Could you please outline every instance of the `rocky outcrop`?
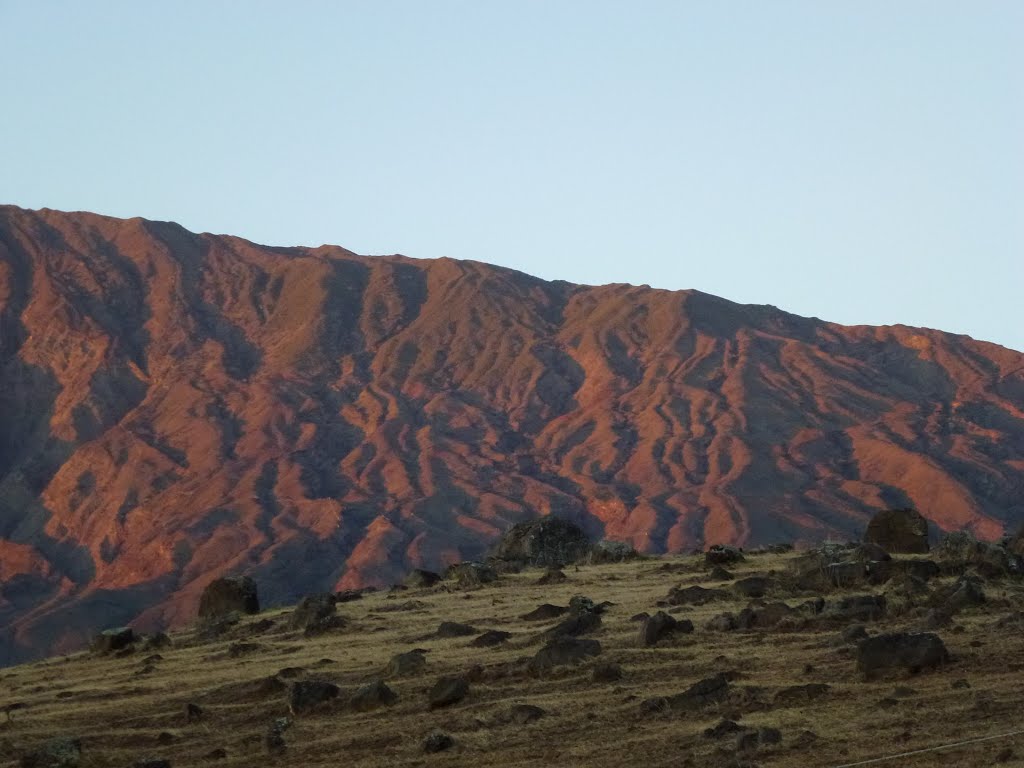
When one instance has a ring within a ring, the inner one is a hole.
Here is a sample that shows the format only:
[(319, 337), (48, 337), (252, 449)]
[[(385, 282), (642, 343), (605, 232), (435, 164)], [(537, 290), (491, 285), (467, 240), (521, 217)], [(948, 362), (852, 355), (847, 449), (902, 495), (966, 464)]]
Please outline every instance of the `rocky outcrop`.
[(908, 327), (845, 327), (763, 306), (743, 306), (695, 291), (672, 292), (622, 285), (591, 287), (551, 282), (476, 262), (359, 256), (339, 247), (272, 248), (225, 236), (197, 235), (171, 223), (0, 207), (0, 628), (0, 663), (80, 648), (101, 628), (131, 624), (141, 633), (193, 622), (204, 585), (224, 575), (250, 573), (266, 606), (293, 604), (306, 594), (397, 584), (414, 567), (441, 573), (453, 562), (481, 560), (510, 526), (548, 516), (573, 521), (591, 540), (621, 541), (643, 553), (680, 552), (722, 543), (746, 549), (789, 539), (804, 544), (859, 537), (876, 510), (913, 506), (939, 531), (964, 530), (987, 542), (1019, 529), (1024, 471), (1024, 354), (960, 336)]

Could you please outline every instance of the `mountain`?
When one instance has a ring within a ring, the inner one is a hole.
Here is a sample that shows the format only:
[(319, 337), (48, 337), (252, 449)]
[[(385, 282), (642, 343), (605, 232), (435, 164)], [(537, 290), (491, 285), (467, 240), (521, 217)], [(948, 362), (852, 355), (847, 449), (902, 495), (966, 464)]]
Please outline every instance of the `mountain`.
[(192, 234), (174, 223), (0, 207), (0, 626), (4, 626), (0, 662), (77, 648), (95, 628), (131, 621), (142, 630), (190, 622), (203, 587), (219, 574), (245, 572), (259, 580), (264, 604), (286, 604), (311, 591), (392, 583), (408, 570), (480, 556), (508, 525), (544, 513), (574, 518), (591, 534), (626, 541), (645, 552), (677, 552), (718, 542), (748, 545), (856, 536), (879, 507), (915, 506), (941, 530), (964, 529), (993, 540), (1024, 521), (1024, 354), (960, 335), (905, 327), (847, 327), (691, 292), (622, 285), (594, 287), (552, 282), (477, 262), (360, 256), (338, 247), (272, 248), (233, 237)]

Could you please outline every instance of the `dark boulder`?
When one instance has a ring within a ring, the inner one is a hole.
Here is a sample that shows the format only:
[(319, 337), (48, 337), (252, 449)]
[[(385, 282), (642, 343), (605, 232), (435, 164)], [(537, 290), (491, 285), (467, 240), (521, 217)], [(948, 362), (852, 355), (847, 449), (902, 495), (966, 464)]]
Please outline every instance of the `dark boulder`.
[(254, 614), (259, 612), (260, 608), (256, 583), (251, 577), (228, 577), (214, 580), (204, 590), (200, 599), (198, 614), (201, 619), (211, 619), (225, 616), (232, 613)]
[(468, 695), (470, 687), (467, 679), (463, 676), (446, 676), (440, 678), (429, 691), (428, 696), (429, 705), (431, 709), (446, 707), (460, 702)]
[(292, 684), (289, 693), (289, 707), (292, 714), (297, 715), (309, 712), (337, 698), (340, 694), (340, 690), (337, 685), (324, 681), (299, 681)]
[(503, 719), (507, 722), (517, 725), (525, 725), (537, 721), (547, 714), (545, 710), (538, 706), (526, 704), (518, 704), (512, 706)]
[(666, 603), (673, 606), (684, 605), (701, 605), (716, 600), (728, 599), (729, 595), (725, 590), (709, 589), (695, 585), (693, 586), (672, 588), (666, 598)]
[(579, 664), (588, 658), (599, 655), (602, 650), (600, 643), (595, 640), (561, 636), (553, 638), (544, 647), (539, 650), (531, 660), (529, 666), (531, 670), (538, 673), (559, 666)]
[(624, 562), (636, 559), (640, 557), (639, 553), (631, 546), (623, 542), (602, 540), (592, 545), (587, 561), (592, 564), (603, 564)]
[(452, 737), (445, 733), (437, 731), (428, 735), (424, 741), (422, 748), (424, 753), (431, 754), (437, 753), (448, 750), (453, 747), (455, 743)]
[(727, 676), (722, 673), (700, 681), (681, 693), (666, 697), (659, 697), (643, 701), (640, 706), (641, 712), (650, 714), (667, 711), (686, 711), (699, 710), (708, 705), (724, 701), (729, 694), (729, 684)]
[(713, 581), (732, 581), (734, 578), (734, 574), (721, 566), (714, 566), (708, 574), (707, 579)]
[(21, 759), (21, 768), (76, 768), (81, 762), (81, 742), (78, 738), (59, 737), (50, 739), (35, 749), (23, 755)]
[(336, 616), (336, 596), (332, 593), (321, 593), (304, 597), (292, 612), (289, 621), (290, 628), (294, 630), (302, 630), (306, 636), (311, 636), (324, 633), (344, 623), (340, 616)]
[(623, 675), (622, 666), (615, 662), (596, 663), (592, 668), (591, 675), (592, 681), (596, 683), (608, 683), (615, 682), (621, 679)]
[(106, 630), (96, 635), (90, 645), (90, 650), (95, 653), (108, 654), (124, 650), (132, 646), (139, 638), (131, 628), (117, 628)]
[(709, 566), (725, 566), (744, 561), (744, 557), (741, 551), (737, 548), (725, 545), (714, 545), (709, 548), (705, 554), (705, 564)]
[(944, 644), (937, 635), (929, 633), (892, 633), (880, 635), (863, 640), (859, 645), (857, 651), (857, 669), (869, 680), (895, 670), (901, 670), (916, 673), (926, 669), (942, 666), (950, 659)]
[(498, 630), (488, 630), (477, 637), (471, 642), (471, 646), (476, 647), (492, 647), (503, 644), (512, 637), (512, 633)]
[(408, 675), (417, 673), (426, 666), (426, 658), (422, 650), (417, 649), (412, 651), (396, 654), (390, 660), (385, 670), (386, 677), (395, 677)]
[(844, 597), (827, 607), (824, 614), (825, 618), (830, 620), (848, 622), (863, 622), (877, 620), (885, 615), (887, 602), (884, 595), (854, 595)]
[(542, 604), (532, 611), (519, 617), (526, 621), (545, 621), (560, 617), (570, 610), (566, 607), (558, 606), (550, 604)]
[(660, 641), (677, 633), (682, 634), (691, 633), (694, 627), (692, 622), (688, 620), (678, 620), (663, 611), (658, 611), (655, 615), (650, 617), (643, 622), (639, 634), (639, 642), (641, 646), (648, 647), (657, 645)]
[(359, 687), (349, 700), (349, 705), (354, 711), (367, 712), (380, 708), (394, 705), (398, 700), (398, 695), (383, 681), (378, 680)]
[(468, 636), (476, 634), (479, 630), (473, 626), (451, 621), (442, 621), (434, 634), (435, 638), (455, 638)]
[(787, 707), (803, 705), (825, 696), (830, 690), (830, 685), (822, 683), (811, 683), (807, 684), (788, 686), (777, 691), (773, 699), (773, 705), (777, 707)]
[(558, 517), (549, 516), (515, 525), (503, 535), (493, 551), (494, 558), (517, 561), (534, 566), (554, 566), (558, 567), (585, 559), (591, 552), (590, 541), (582, 529), (570, 521)]
[(752, 599), (760, 598), (764, 597), (772, 585), (772, 580), (763, 576), (752, 576), (736, 581), (732, 586), (732, 590), (741, 597)]
[(903, 554), (920, 554), (929, 552), (928, 534), (929, 532), (927, 520), (915, 510), (907, 508), (880, 511), (869, 521), (864, 538), (865, 542), (876, 544), (884, 548), (887, 552)]
[(1009, 546), (979, 541), (967, 532), (953, 532), (943, 537), (938, 546), (935, 553), (944, 571), (951, 573), (961, 572), (968, 567), (973, 567), (981, 576), (990, 579), (1024, 575), (1024, 556), (1012, 550)]
[(574, 637), (591, 632), (599, 628), (602, 622), (601, 616), (597, 612), (591, 611), (583, 611), (578, 613), (574, 613), (564, 620), (547, 631), (545, 635), (551, 637)]

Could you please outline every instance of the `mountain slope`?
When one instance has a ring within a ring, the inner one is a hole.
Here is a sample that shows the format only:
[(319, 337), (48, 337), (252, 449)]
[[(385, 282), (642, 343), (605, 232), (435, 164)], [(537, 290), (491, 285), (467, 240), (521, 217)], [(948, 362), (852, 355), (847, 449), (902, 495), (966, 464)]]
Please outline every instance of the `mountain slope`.
[(291, 602), (310, 590), (394, 582), (404, 571), (480, 555), (508, 524), (545, 512), (572, 517), (594, 534), (628, 541), (645, 552), (677, 551), (723, 540), (741, 545), (856, 535), (877, 507), (913, 504), (942, 529), (966, 528), (987, 539), (1024, 520), (1024, 354), (962, 336), (905, 327), (844, 327), (763, 307), (739, 305), (694, 291), (673, 292), (621, 285), (590, 287), (550, 282), (476, 262), (359, 256), (339, 248), (268, 248), (230, 237), (191, 234), (175, 224), (1, 207), (0, 228), (0, 616), (7, 660), (75, 647), (95, 627), (133, 620), (143, 629), (189, 621), (203, 586), (218, 574), (245, 571), (259, 579), (266, 603)]

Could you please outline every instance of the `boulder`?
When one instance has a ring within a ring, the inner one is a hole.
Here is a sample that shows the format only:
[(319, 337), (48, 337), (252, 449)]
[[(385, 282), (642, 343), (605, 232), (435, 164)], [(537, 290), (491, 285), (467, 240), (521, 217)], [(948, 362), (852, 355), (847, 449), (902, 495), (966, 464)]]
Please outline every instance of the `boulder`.
[(684, 692), (666, 697), (658, 697), (644, 701), (640, 704), (642, 713), (654, 713), (666, 711), (687, 711), (698, 710), (711, 704), (722, 702), (728, 696), (729, 690), (728, 678), (723, 674), (719, 674), (712, 677), (704, 679), (691, 686)]
[(489, 630), (476, 637), (471, 643), (471, 647), (492, 647), (503, 644), (512, 637), (512, 633), (498, 630)]
[(621, 679), (623, 675), (622, 666), (614, 662), (596, 663), (592, 668), (591, 675), (592, 681), (596, 683), (608, 683), (615, 682)]
[(386, 677), (396, 677), (414, 674), (423, 669), (426, 665), (426, 658), (422, 650), (417, 649), (412, 651), (397, 654), (391, 657), (385, 670)]
[(469, 683), (464, 676), (446, 676), (438, 679), (428, 694), (429, 707), (433, 709), (450, 706), (463, 700), (469, 692)]
[(562, 518), (547, 516), (532, 521), (516, 524), (501, 537), (493, 552), (495, 558), (517, 561), (534, 566), (561, 566), (583, 560), (590, 555), (591, 547), (588, 537), (578, 525)]
[(827, 607), (824, 614), (825, 618), (836, 621), (851, 622), (863, 622), (877, 620), (885, 616), (886, 606), (886, 599), (884, 595), (869, 595), (845, 596)]
[(569, 608), (550, 604), (541, 604), (538, 608), (526, 614), (521, 615), (520, 619), (527, 621), (545, 621), (562, 616), (569, 611)]
[(688, 620), (678, 620), (663, 611), (658, 611), (655, 615), (650, 617), (643, 622), (639, 634), (639, 641), (641, 646), (648, 647), (655, 646), (660, 641), (674, 634), (679, 633), (683, 634), (692, 632), (694, 627), (692, 622)]
[(338, 686), (332, 683), (324, 681), (299, 681), (292, 684), (289, 693), (289, 708), (292, 714), (297, 715), (309, 712), (337, 698), (341, 694)]
[(21, 759), (21, 768), (76, 768), (81, 762), (81, 742), (78, 738), (59, 737), (50, 739), (35, 749), (23, 755)]
[(950, 659), (944, 644), (937, 635), (930, 633), (891, 633), (868, 638), (860, 642), (857, 649), (857, 669), (868, 679), (876, 678), (888, 672), (899, 670), (916, 673), (926, 669), (942, 666)]
[(437, 731), (428, 735), (425, 739), (422, 746), (423, 752), (428, 754), (432, 754), (444, 751), (453, 747), (455, 743), (452, 737), (444, 732)]
[(451, 621), (442, 621), (433, 635), (437, 638), (455, 638), (468, 636), (476, 634), (479, 630), (473, 626)]
[(788, 686), (777, 691), (773, 699), (773, 706), (780, 707), (800, 706), (825, 696), (830, 690), (830, 685), (822, 683), (810, 683), (808, 684)]
[(198, 612), (199, 619), (213, 619), (237, 612), (245, 614), (254, 614), (260, 611), (256, 582), (250, 577), (229, 577), (216, 579), (207, 586), (201, 595)]
[(545, 635), (551, 637), (574, 637), (591, 632), (599, 628), (602, 622), (601, 617), (596, 611), (583, 611), (573, 614), (547, 631)]
[(744, 557), (741, 551), (737, 548), (725, 545), (714, 545), (709, 548), (705, 554), (705, 564), (708, 566), (725, 566), (744, 561)]
[(951, 616), (968, 607), (984, 604), (987, 600), (980, 582), (962, 575), (956, 582), (936, 591), (929, 600), (930, 605)]
[(304, 597), (292, 612), (289, 621), (290, 628), (294, 630), (302, 630), (306, 636), (311, 636), (323, 633), (343, 623), (340, 617), (336, 615), (336, 596), (332, 593), (321, 593)]
[(716, 600), (728, 599), (729, 593), (723, 590), (705, 588), (698, 585), (672, 588), (666, 598), (666, 603), (673, 606), (684, 605), (701, 605)]
[(636, 550), (631, 546), (623, 542), (602, 540), (592, 545), (587, 561), (592, 564), (601, 564), (625, 562), (640, 557)]
[(928, 532), (928, 521), (915, 510), (908, 508), (886, 510), (879, 512), (870, 520), (865, 533), (865, 542), (877, 544), (890, 553), (911, 554), (929, 553)]
[(383, 681), (378, 680), (358, 688), (349, 700), (349, 705), (354, 711), (367, 712), (380, 708), (394, 705), (398, 700), (398, 695)]
[(569, 579), (561, 570), (556, 567), (550, 567), (537, 581), (537, 583), (543, 585), (547, 585), (563, 583)]
[(525, 725), (537, 721), (547, 714), (545, 710), (538, 706), (526, 704), (518, 704), (512, 706), (503, 719), (507, 722), (517, 725)]
[(103, 631), (95, 636), (90, 645), (90, 650), (95, 653), (108, 654), (123, 650), (132, 646), (139, 638), (131, 628), (122, 627)]
[(1024, 556), (1014, 551), (1008, 546), (979, 541), (967, 532), (953, 532), (944, 536), (936, 549), (936, 555), (943, 569), (948, 572), (962, 571), (965, 567), (972, 567), (985, 578), (997, 578), (1024, 575)]
[(544, 672), (553, 667), (578, 664), (591, 657), (599, 655), (602, 651), (600, 643), (595, 640), (561, 636), (553, 638), (542, 648), (535, 655), (530, 661), (529, 668), (536, 673)]
[(752, 576), (736, 581), (732, 586), (732, 590), (741, 597), (751, 599), (762, 598), (772, 586), (772, 580), (767, 577), (761, 576)]

